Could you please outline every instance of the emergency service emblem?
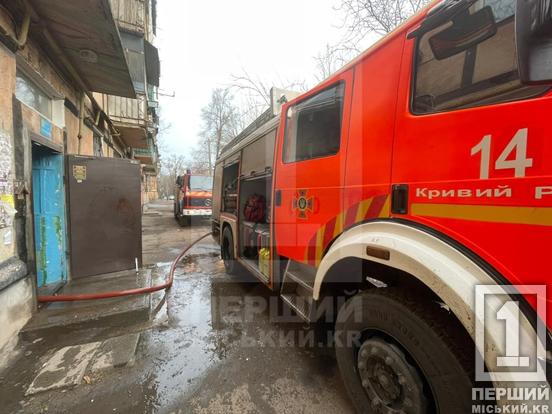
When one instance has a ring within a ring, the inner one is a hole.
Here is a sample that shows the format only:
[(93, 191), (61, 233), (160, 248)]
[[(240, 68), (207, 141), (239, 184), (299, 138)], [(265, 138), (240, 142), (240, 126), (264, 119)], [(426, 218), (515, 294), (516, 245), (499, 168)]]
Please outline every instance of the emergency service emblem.
[(295, 211), (297, 211), (298, 217), (302, 219), (308, 219), (308, 212), (312, 213), (314, 211), (313, 207), (314, 201), (313, 197), (309, 197), (307, 190), (299, 190), (296, 195), (293, 201), (292, 208)]

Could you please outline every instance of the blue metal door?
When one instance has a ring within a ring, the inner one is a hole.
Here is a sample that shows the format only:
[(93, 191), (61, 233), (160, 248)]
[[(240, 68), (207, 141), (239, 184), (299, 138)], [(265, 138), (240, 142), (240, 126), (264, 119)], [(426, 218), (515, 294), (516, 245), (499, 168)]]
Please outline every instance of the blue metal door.
[(33, 204), (37, 276), (37, 283), (38, 287), (55, 284), (65, 281), (67, 277), (66, 248), (65, 198), (63, 175), (63, 156), (44, 147), (33, 146)]

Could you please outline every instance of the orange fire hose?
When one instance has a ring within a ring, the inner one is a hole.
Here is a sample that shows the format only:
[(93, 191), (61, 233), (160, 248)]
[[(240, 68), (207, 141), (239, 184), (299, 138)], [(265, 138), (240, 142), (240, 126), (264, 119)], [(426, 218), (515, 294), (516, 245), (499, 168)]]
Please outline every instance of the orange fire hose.
[(85, 294), (59, 295), (50, 295), (38, 296), (37, 300), (41, 303), (56, 302), (65, 302), (89, 300), (95, 300), (119, 297), (145, 294), (170, 288), (173, 283), (175, 270), (178, 264), (191, 248), (211, 234), (212, 233), (207, 233), (196, 240), (181, 252), (172, 263), (168, 276), (165, 282), (159, 285), (148, 287), (124, 290), (120, 291), (114, 291)]

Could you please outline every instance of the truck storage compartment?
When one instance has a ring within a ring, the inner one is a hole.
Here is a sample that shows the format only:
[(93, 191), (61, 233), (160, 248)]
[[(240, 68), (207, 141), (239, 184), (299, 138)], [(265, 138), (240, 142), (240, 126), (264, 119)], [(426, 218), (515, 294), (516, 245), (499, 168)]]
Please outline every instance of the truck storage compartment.
[(263, 265), (263, 274), (268, 278), (268, 262), (270, 258), (270, 225), (269, 225), (271, 206), (271, 196), (272, 178), (269, 174), (262, 176), (245, 178), (240, 181), (240, 234), (239, 247), (240, 257), (259, 270), (259, 259), (261, 258)]

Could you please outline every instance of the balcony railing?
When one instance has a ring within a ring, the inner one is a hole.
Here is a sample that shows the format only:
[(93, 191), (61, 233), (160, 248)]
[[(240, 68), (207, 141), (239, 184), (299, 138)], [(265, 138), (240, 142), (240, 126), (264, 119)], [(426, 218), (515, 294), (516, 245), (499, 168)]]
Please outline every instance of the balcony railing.
[(134, 159), (135, 158), (139, 159), (143, 164), (150, 165), (156, 165), (158, 157), (157, 154), (157, 147), (149, 139), (149, 148), (133, 148)]
[(102, 95), (102, 106), (104, 111), (114, 122), (124, 124), (127, 126), (146, 127), (148, 123), (147, 100), (145, 95), (137, 95), (137, 99), (132, 99), (109, 95)]
[(133, 148), (134, 155), (135, 157), (146, 158), (153, 158), (153, 153), (151, 149), (150, 148), (146, 149), (138, 148)]

